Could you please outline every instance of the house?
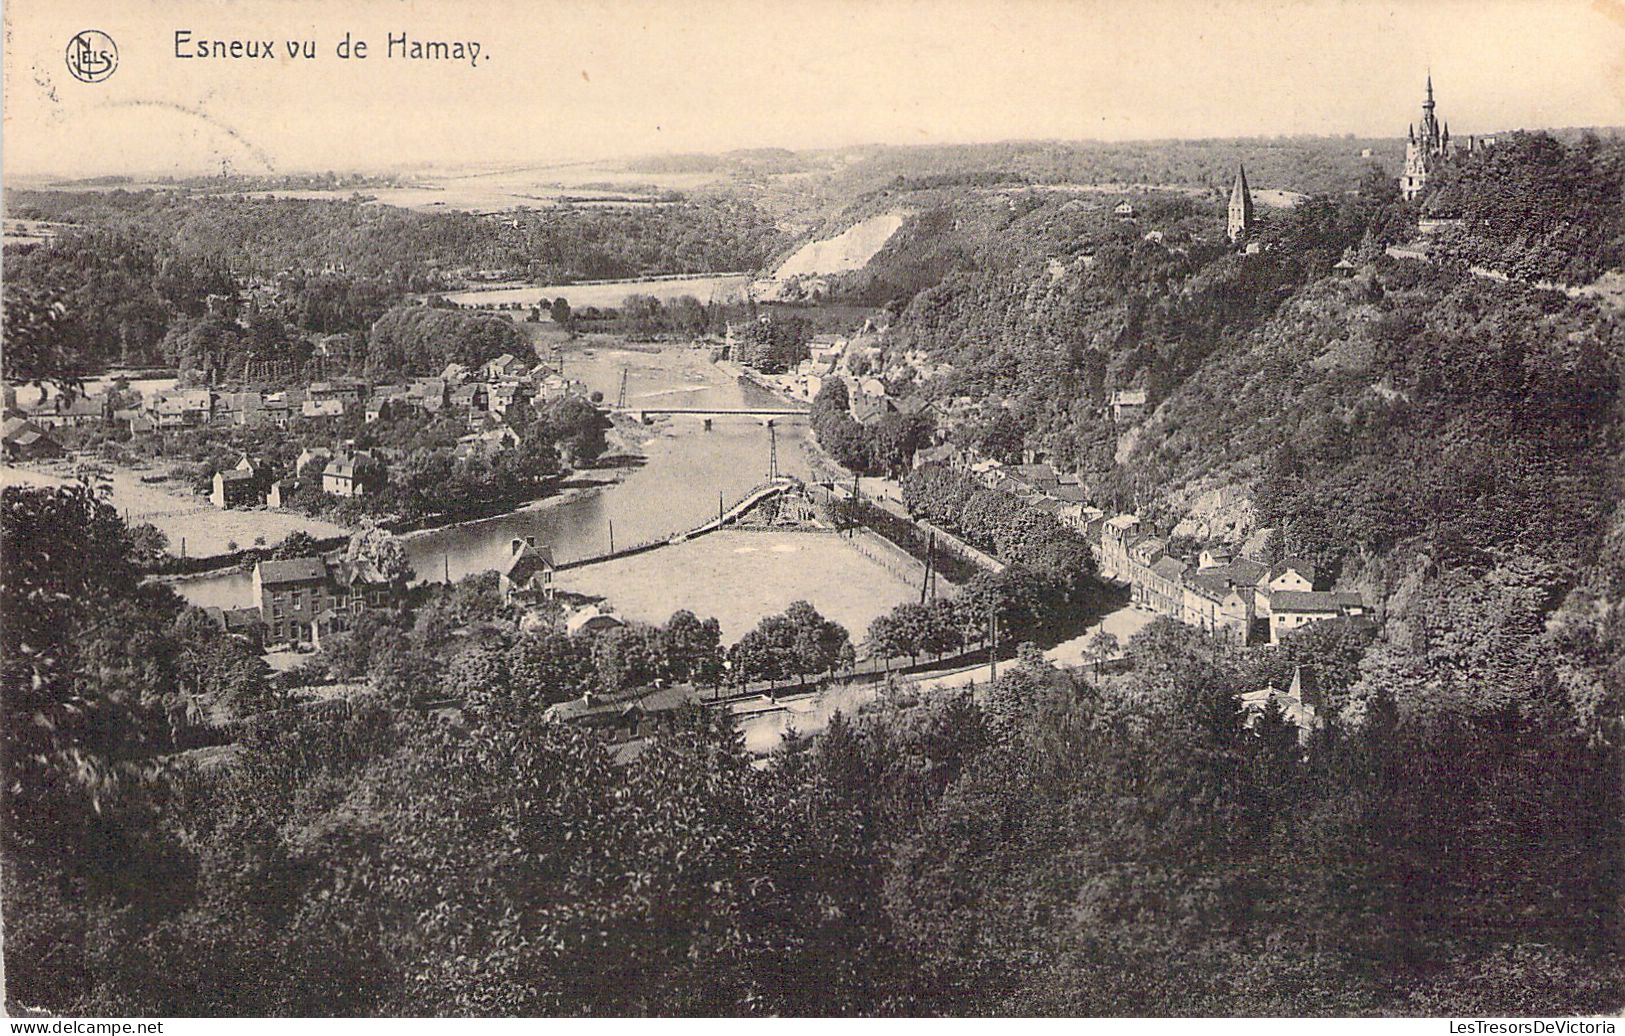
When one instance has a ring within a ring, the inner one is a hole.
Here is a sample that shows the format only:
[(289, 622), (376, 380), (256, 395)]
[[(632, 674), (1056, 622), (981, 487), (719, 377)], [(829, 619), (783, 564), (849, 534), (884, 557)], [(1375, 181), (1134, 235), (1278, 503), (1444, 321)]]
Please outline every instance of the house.
[(322, 470), (322, 488), (324, 493), (345, 497), (359, 496), (377, 489), (377, 473), (376, 464), (370, 455), (363, 451), (352, 455), (335, 456)]
[(287, 427), (290, 417), (289, 393), (285, 392), (267, 393), (262, 397), (261, 410), (264, 425), (277, 427)]
[(1114, 215), (1123, 218), (1134, 218), (1137, 214), (1135, 209), (1132, 204), (1125, 200), (1117, 204), (1113, 210)]
[(309, 641), (311, 634), (311, 625), (318, 615), (332, 606), (337, 597), (336, 588), (330, 583), (326, 563), (319, 556), (293, 559), (261, 561), (254, 568), (252, 585), (262, 621), (266, 625), (268, 641), (272, 643)]
[(1234, 559), (1234, 553), (1229, 547), (1221, 545), (1209, 545), (1200, 552), (1198, 562), (1198, 569), (1206, 569), (1225, 566), (1231, 563)]
[(408, 404), (432, 413), (440, 410), (445, 406), (448, 388), (447, 383), (443, 378), (414, 378), (407, 387), (405, 400)]
[(1365, 607), (1362, 596), (1357, 592), (1278, 590), (1269, 595), (1270, 644), (1278, 644), (1283, 636), (1306, 625), (1332, 619), (1365, 616)]
[(839, 360), (847, 345), (847, 339), (841, 336), (830, 334), (818, 334), (813, 336), (809, 343), (810, 359), (828, 370)]
[(256, 505), (260, 500), (260, 483), (257, 475), (251, 467), (247, 470), (237, 468), (227, 471), (217, 471), (214, 476), (211, 500), (217, 508), (224, 509)]
[(1044, 463), (1030, 463), (1019, 465), (1012, 465), (1006, 469), (1007, 473), (1025, 488), (1034, 492), (1047, 491), (1060, 485), (1059, 476), (1051, 465)]
[(1277, 591), (1312, 591), (1315, 572), (1313, 565), (1294, 558), (1286, 558), (1265, 570), (1256, 583), (1255, 598), (1255, 612), (1261, 619), (1270, 616), (1272, 594)]
[(311, 383), (308, 387), (308, 399), (320, 402), (336, 400), (342, 403), (344, 411), (352, 410), (360, 406), (366, 394), (365, 384), (357, 378), (334, 378), (328, 381)]
[(3, 444), (4, 457), (7, 461), (50, 459), (61, 457), (64, 453), (62, 446), (37, 425), (27, 419), (19, 417), (10, 417), (5, 419), (0, 439)]
[(256, 607), (226, 609), (210, 606), (203, 609), (205, 613), (223, 633), (247, 639), (256, 647), (263, 647), (265, 631), (260, 612)]
[(1127, 580), (1129, 561), (1128, 550), (1138, 534), (1139, 518), (1131, 514), (1122, 514), (1105, 521), (1102, 526), (1100, 544), (1100, 566), (1102, 575), (1121, 581)]
[(280, 509), (288, 506), (293, 494), (297, 492), (301, 484), (297, 479), (289, 478), (283, 478), (272, 482), (266, 494), (266, 506), (275, 509)]
[(295, 476), (304, 476), (308, 473), (316, 476), (320, 474), (332, 457), (331, 451), (318, 447), (305, 447), (295, 460)]
[(377, 568), (371, 561), (365, 558), (343, 559), (328, 565), (329, 579), (338, 590), (335, 607), (346, 608), (352, 613), (359, 612), (368, 608), (386, 607), (396, 588)]
[[(224, 393), (218, 399), (215, 420), (241, 427), (261, 427), (276, 423), (274, 413), (267, 405), (265, 397), (260, 392), (246, 391), (237, 393)], [(286, 406), (278, 408), (285, 420)]]
[(449, 385), (457, 385), (467, 380), (471, 373), (468, 367), (454, 362), (448, 364), (439, 375), (439, 379)]
[(1142, 417), (1147, 403), (1147, 393), (1145, 389), (1121, 389), (1113, 391), (1110, 400), (1114, 423), (1121, 425), (1135, 423)]
[(525, 373), (526, 365), (512, 354), (505, 353), (500, 356), (487, 362), (481, 369), (482, 375), (491, 380), (498, 380), (511, 377), (517, 377)]
[(937, 446), (917, 450), (914, 455), (912, 464), (913, 468), (918, 469), (932, 463), (943, 464), (952, 468), (958, 468), (964, 454), (959, 447), (952, 444), (945, 443)]
[(891, 399), (883, 395), (876, 396), (859, 394), (851, 399), (850, 412), (854, 420), (863, 425), (872, 425), (887, 415), (896, 412), (897, 408)]
[(1273, 706), (1279, 710), (1283, 719), (1297, 727), (1300, 745), (1307, 743), (1313, 731), (1324, 724), (1321, 715), (1325, 702), (1311, 671), (1306, 671), (1302, 665), (1297, 665), (1289, 689), (1283, 692), (1270, 685), (1260, 690), (1244, 693), (1239, 697), (1245, 716), (1244, 724), (1249, 729), (1255, 729), (1266, 710)]
[(200, 427), (210, 423), (214, 406), (214, 394), (207, 389), (193, 389), (168, 393), (156, 397), (156, 422), (159, 428)]
[(1148, 577), (1144, 583), (1142, 594), (1143, 603), (1157, 614), (1180, 621), (1184, 613), (1184, 579), (1189, 566), (1183, 559), (1163, 555), (1147, 567)]
[(1242, 561), (1231, 564), (1201, 567), (1187, 573), (1184, 580), (1183, 607), (1180, 619), (1185, 623), (1244, 645), (1248, 641), (1254, 618), (1254, 588), (1262, 568), (1251, 562)]
[(937, 421), (941, 416), (941, 410), (935, 400), (916, 395), (902, 399), (897, 404), (898, 412), (906, 416), (912, 416), (929, 417)]
[(1131, 598), (1136, 606), (1147, 608), (1151, 607), (1152, 586), (1155, 578), (1152, 567), (1164, 557), (1166, 541), (1154, 535), (1146, 535), (1137, 539), (1129, 545), (1126, 577), (1131, 587)]
[(450, 392), (448, 405), (461, 409), (483, 411), (487, 409), (488, 403), (487, 387), (482, 383), (461, 384)]
[(498, 450), (516, 447), (522, 442), (521, 438), (516, 430), (504, 422), (498, 421), (477, 434), (478, 441), (490, 448)]
[(493, 386), (489, 394), (489, 410), (496, 414), (506, 414), (510, 408), (527, 403), (533, 394), (531, 387), (521, 382), (513, 381)]
[(570, 723), (595, 729), (615, 741), (624, 741), (645, 737), (670, 725), (674, 717), (682, 710), (698, 703), (699, 699), (692, 688), (683, 687), (645, 688), (630, 693), (604, 696), (589, 692), (580, 697), (551, 705), (542, 713), (546, 722)]
[(105, 399), (93, 399), (83, 396), (60, 393), (30, 414), (30, 418), (40, 427), (50, 429), (102, 423), (110, 419), (111, 411), (107, 408)]
[(550, 549), (544, 545), (538, 545), (534, 536), (512, 539), (509, 559), (499, 576), (499, 584), (504, 601), (510, 603), (528, 603), (552, 597), (555, 567)]
[(577, 609), (567, 616), (565, 620), (566, 633), (571, 636), (595, 634), (624, 626), (624, 622), (615, 616), (601, 610), (595, 606), (587, 606)]
[(330, 562), (318, 556), (257, 562), (253, 574), (253, 592), (269, 643), (314, 643), (318, 638), (348, 628), (349, 618), (363, 609), (385, 605), (395, 589), (366, 560)]

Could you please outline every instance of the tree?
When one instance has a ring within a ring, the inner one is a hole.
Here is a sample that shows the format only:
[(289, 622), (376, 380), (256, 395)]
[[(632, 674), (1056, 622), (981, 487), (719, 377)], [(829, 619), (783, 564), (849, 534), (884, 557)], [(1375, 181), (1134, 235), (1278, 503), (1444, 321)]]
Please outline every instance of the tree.
[(132, 561), (141, 568), (148, 569), (155, 567), (164, 560), (169, 543), (168, 536), (151, 523), (142, 523), (130, 528), (128, 532)]
[(561, 296), (553, 300), (550, 307), (550, 317), (553, 322), (567, 328), (572, 327), (572, 314), (570, 305), (567, 299)]
[(665, 655), (672, 680), (713, 686), (721, 680), (720, 625), (714, 617), (703, 621), (686, 609), (675, 612), (662, 629)]
[(60, 392), (71, 395), (77, 393), (91, 362), (83, 349), (85, 335), (59, 295), (21, 289), (9, 280), (5, 291), (4, 320), (5, 353), (3, 374), (5, 382), (53, 386)]
[(350, 538), (345, 555), (347, 561), (368, 563), (388, 584), (397, 588), (403, 587), (416, 576), (406, 553), (404, 542), (398, 537), (379, 526), (369, 523)]
[(667, 677), (669, 669), (664, 640), (659, 629), (642, 625), (629, 625), (608, 630), (594, 636), (591, 641), (591, 656), (600, 686), (606, 693), (616, 693), (647, 686)]
[(833, 671), (837, 665), (850, 664), (852, 651), (849, 635), (843, 627), (825, 618), (806, 601), (792, 602), (783, 614), (790, 640), (787, 645), (791, 671), (804, 676)]
[(302, 528), (289, 533), (277, 547), (273, 548), (271, 555), (273, 559), (282, 560), (314, 556), (319, 552), (316, 538)]
[(590, 641), (570, 637), (561, 632), (547, 630), (527, 633), (516, 639), (509, 651), (507, 662), (513, 698), (512, 705), (517, 708), (538, 711), (547, 705), (576, 698), (598, 685)]
[(1085, 646), (1085, 658), (1094, 665), (1096, 679), (1099, 679), (1103, 664), (1115, 658), (1121, 650), (1119, 637), (1101, 627), (1090, 637)]

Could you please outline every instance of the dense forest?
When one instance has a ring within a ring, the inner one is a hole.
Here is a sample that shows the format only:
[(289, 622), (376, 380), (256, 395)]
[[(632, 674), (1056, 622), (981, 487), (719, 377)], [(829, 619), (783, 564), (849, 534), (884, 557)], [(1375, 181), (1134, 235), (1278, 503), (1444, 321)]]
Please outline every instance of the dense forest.
[[(191, 334), (215, 295), (223, 319), (277, 321), (280, 331), (266, 324), (259, 347), (232, 349), (240, 363), (271, 357), (299, 362), (303, 339), (315, 334), (362, 333), (407, 294), (458, 287), (476, 270), (541, 283), (673, 273), (755, 270), (784, 244), (776, 226), (748, 203), (720, 197), (636, 210), (562, 207), (513, 213), (503, 220), (458, 212), (423, 213), (353, 200), (312, 201), (198, 194), (180, 190), (120, 192), (14, 192), (7, 200), (7, 215), (72, 223), (75, 228), (47, 244), (7, 251), (6, 309), (57, 306), (75, 365), (89, 371), (113, 365), (174, 363), (190, 354), (174, 338)], [(251, 279), (275, 301), (239, 300), (239, 292)], [(287, 340), (288, 349), (273, 349), (265, 334)]]
[[(1625, 766), (1625, 328), (1608, 302), (1472, 275), (1459, 260), (1496, 265), (1525, 247), (1536, 265), (1503, 273), (1581, 278), (1613, 264), (1620, 145), (1528, 138), (1465, 164), (1438, 191), (1511, 181), (1568, 215), (1502, 224), (1489, 202), (1468, 200), (1444, 247), (1488, 249), (1424, 262), (1384, 251), (1415, 236), (1418, 212), (1379, 171), (1258, 219), (1251, 253), (1225, 243), (1219, 201), (1168, 192), (1133, 192), (1134, 217), (1115, 216), (1114, 202), (950, 178), (905, 185), (916, 213), (866, 268), (834, 279), (837, 297), (889, 308), (884, 366), (918, 353), (945, 367), (911, 391), (972, 398), (984, 412), (951, 434), (993, 456), (1035, 452), (1082, 475), (1087, 492), (1169, 529), (1197, 493), (1227, 487), (1329, 586), (1362, 590), (1375, 626), (1329, 620), (1245, 650), (1161, 619), (1130, 640), (1113, 666), (1058, 670), (1028, 645), (975, 695), (887, 689), (873, 705), (755, 760), (716, 715), (691, 711), (629, 758), (543, 710), (570, 698), (668, 680), (712, 686), (724, 670), (802, 678), (849, 660), (855, 634), (796, 604), (726, 650), (708, 619), (683, 613), (590, 642), (521, 626), (488, 577), (413, 591), (324, 648), (301, 677), (367, 683), (340, 708), (283, 702), (255, 659), (138, 575), (147, 547), (91, 489), (3, 490), (8, 563), (0, 575), (7, 821), (3, 835), (8, 994), (16, 1004), (81, 1014), (816, 1015), (1556, 1015), (1618, 1012), (1625, 1003), (1625, 825), (1620, 779)], [(873, 646), (930, 653), (980, 609), (1036, 640), (1048, 618), (1094, 607), (1100, 591), (1082, 542), (1049, 517), (938, 467), (907, 478), (907, 503), (1012, 561), (1004, 576), (969, 581), (963, 608), (905, 605), (866, 631)], [(930, 430), (901, 420), (854, 431), (834, 391), (815, 409), (820, 431), (874, 467), (901, 467), (902, 440)], [(449, 334), (424, 310), (394, 315), (380, 345), (408, 366), (432, 366)], [(1302, 731), (1273, 706), (1248, 716), (1239, 697), (1301, 676), (1322, 724)], [(1134, 386), (1150, 396), (1143, 421), (1114, 424), (1109, 393)], [(193, 749), (188, 738), (219, 718), (231, 742)], [(451, 693), (463, 702), (455, 720), (426, 710)], [(434, 429), (387, 426), (374, 434), (431, 437)], [(1579, 168), (1595, 190), (1563, 194)]]
[(1447, 165), (1426, 204), (1429, 213), (1461, 221), (1445, 230), (1438, 244), (1441, 254), (1525, 280), (1548, 280), (1571, 285), (1587, 285), (1603, 272), (1625, 266), (1625, 151), (1616, 140), (1605, 142), (1590, 133), (1568, 145), (1546, 134), (1518, 133), (1480, 150), (1458, 164)]
[[(862, 717), (838, 718), (815, 740), (790, 738), (765, 768), (752, 767), (735, 734), (696, 713), (621, 766), (590, 732), (542, 720), (539, 705), (571, 691), (560, 674), (628, 680), (638, 657), (715, 659), (713, 628), (689, 615), (591, 653), (530, 633), (505, 648), (484, 632), (501, 607), (490, 579), (439, 589), (369, 635), (378, 690), (345, 708), (262, 711), (229, 746), (173, 754), (165, 707), (195, 690), (252, 705), (261, 684), (173, 603), (135, 580), (117, 517), (88, 491), (10, 489), (4, 491), (6, 525), (24, 560), (4, 573), (6, 667), (8, 995), (17, 1003), (76, 1013), (192, 1015), (463, 1014), (1561, 1014), (1617, 1010), (1625, 974), (1617, 957), (1620, 841), (1618, 736), (1583, 736), (1556, 697), (1422, 713), (1375, 694), (1358, 724), (1335, 724), (1306, 743), (1274, 712), (1249, 729), (1234, 696), (1313, 663), (1333, 684), (1357, 669), (1366, 642), (1326, 627), (1247, 654), (1220, 649), (1190, 630), (1160, 623), (1131, 642), (1124, 673), (1097, 678), (1059, 672), (1026, 653), (982, 700), (893, 696)], [(466, 686), (465, 719), (452, 725), (404, 704)], [(1617, 632), (1621, 536), (1615, 528), (1610, 593)]]

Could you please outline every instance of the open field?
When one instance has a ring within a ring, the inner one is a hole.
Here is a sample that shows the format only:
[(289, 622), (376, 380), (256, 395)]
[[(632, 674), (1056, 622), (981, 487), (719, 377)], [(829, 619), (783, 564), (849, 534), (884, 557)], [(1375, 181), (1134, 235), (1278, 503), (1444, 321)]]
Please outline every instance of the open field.
[[(302, 530), (320, 539), (345, 534), (350, 530), (335, 524), (295, 513), (262, 509), (220, 511), (202, 496), (182, 496), (162, 486), (143, 484), (135, 471), (116, 467), (112, 472), (112, 491), (107, 500), (129, 524), (152, 523), (170, 539), (169, 552), (177, 556), (199, 557), (228, 553), (233, 542), (240, 548), (254, 546), (256, 538), (263, 537), (266, 546), (275, 546), (293, 532)], [(69, 485), (68, 468), (20, 467), (8, 464), (0, 467), (0, 485)]]
[(690, 294), (702, 302), (721, 301), (738, 296), (752, 279), (746, 274), (721, 274), (671, 279), (637, 279), (599, 283), (532, 286), (461, 292), (444, 296), (448, 301), (463, 305), (485, 306), (510, 303), (532, 304), (539, 299), (566, 298), (573, 309), (585, 307), (619, 307), (627, 296), (633, 294), (651, 295), (663, 301)]
[(722, 531), (640, 555), (562, 572), (556, 577), (559, 588), (577, 593), (605, 596), (620, 616), (633, 621), (664, 623), (675, 610), (686, 608), (701, 617), (717, 617), (725, 644), (735, 642), (765, 616), (777, 613), (796, 600), (807, 600), (825, 616), (843, 625), (859, 644), (872, 620), (897, 605), (918, 598), (918, 591), (866, 559), (834, 535), (787, 532)]

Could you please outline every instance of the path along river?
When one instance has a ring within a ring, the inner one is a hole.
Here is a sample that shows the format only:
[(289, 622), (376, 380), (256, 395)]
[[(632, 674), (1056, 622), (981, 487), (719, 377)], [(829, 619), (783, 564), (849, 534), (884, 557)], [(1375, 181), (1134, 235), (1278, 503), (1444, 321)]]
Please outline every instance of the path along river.
[[(662, 538), (693, 527), (716, 514), (719, 494), (730, 505), (768, 476), (769, 429), (748, 416), (716, 418), (710, 431), (694, 416), (661, 419), (642, 448), (647, 461), (622, 481), (584, 495), (475, 522), (409, 535), (406, 540), (409, 557), (419, 580), (456, 579), (501, 567), (516, 536), (532, 536), (549, 545), (560, 564), (608, 552), (611, 523), (616, 548)], [(628, 406), (741, 408), (755, 406), (783, 407), (784, 403), (758, 387), (739, 381), (712, 365), (703, 352), (679, 347), (656, 352), (595, 348), (566, 354), (566, 373), (615, 401), (626, 370)], [(250, 573), (237, 570), (176, 582), (175, 588), (193, 604), (238, 608), (253, 605)], [(809, 432), (804, 420), (794, 419), (775, 425), (780, 472), (809, 478), (803, 444)]]

